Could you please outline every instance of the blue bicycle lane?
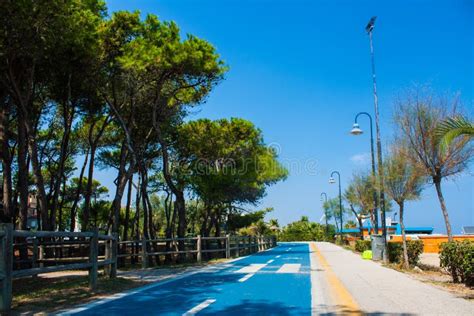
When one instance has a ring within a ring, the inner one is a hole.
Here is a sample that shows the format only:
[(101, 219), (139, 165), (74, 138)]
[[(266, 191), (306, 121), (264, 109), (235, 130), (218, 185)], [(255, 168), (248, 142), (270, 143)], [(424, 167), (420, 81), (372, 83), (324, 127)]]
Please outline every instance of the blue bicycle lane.
[(282, 243), (275, 248), (233, 261), (204, 268), (194, 273), (168, 281), (156, 283), (128, 293), (117, 299), (100, 301), (96, 303), (89, 304), (62, 314), (89, 315), (195, 315), (311, 315), (311, 291), (309, 245), (304, 243)]

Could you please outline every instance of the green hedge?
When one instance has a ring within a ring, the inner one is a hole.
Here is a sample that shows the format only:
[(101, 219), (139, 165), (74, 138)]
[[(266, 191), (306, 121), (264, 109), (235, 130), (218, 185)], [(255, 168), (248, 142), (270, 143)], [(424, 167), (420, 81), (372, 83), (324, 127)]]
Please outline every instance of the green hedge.
[[(407, 243), (408, 260), (410, 265), (413, 266), (417, 264), (419, 260), (419, 257), (423, 251), (423, 242), (420, 240), (408, 240)], [(390, 262), (395, 263), (399, 263), (403, 261), (403, 247), (401, 242), (389, 242), (387, 247), (388, 253), (388, 258)]]
[(474, 285), (474, 242), (465, 239), (463, 242), (449, 242), (441, 244), (440, 255), (440, 265), (444, 268), (451, 274), (454, 283), (462, 282), (468, 286), (473, 287)]
[(355, 249), (357, 252), (361, 252), (361, 253), (365, 251), (366, 250), (371, 250), (371, 241), (369, 240), (357, 240), (355, 244)]

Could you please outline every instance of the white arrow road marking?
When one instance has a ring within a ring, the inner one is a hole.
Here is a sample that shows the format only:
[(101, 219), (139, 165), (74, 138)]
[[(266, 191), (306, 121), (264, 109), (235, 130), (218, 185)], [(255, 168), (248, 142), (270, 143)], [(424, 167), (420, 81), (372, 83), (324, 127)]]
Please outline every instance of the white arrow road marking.
[(300, 269), (301, 265), (302, 264), (285, 264), (276, 272), (279, 273), (298, 273)]
[(252, 273), (251, 273), (246, 275), (237, 281), (241, 282), (244, 282), (256, 274)]
[(207, 299), (198, 305), (194, 307), (185, 313), (184, 312), (183, 316), (187, 316), (194, 315), (200, 311), (204, 309), (217, 300), (213, 299)]
[(258, 271), (263, 268), (267, 264), (249, 264), (251, 265), (242, 268), (236, 271), (235, 273), (254, 273)]

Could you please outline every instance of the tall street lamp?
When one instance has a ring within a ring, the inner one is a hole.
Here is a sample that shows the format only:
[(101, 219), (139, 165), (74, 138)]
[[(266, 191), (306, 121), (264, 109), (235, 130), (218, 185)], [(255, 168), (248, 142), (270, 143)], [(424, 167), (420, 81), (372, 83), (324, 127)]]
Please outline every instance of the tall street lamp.
[(340, 222), (340, 234), (341, 244), (343, 240), (342, 233), (343, 226), (342, 207), (342, 201), (341, 184), (341, 180), (340, 173), (337, 171), (333, 171), (330, 176), (329, 182), (330, 184), (334, 184), (335, 183), (334, 174), (337, 174), (338, 176), (339, 195), (339, 206), (340, 212), (339, 216)]
[(375, 24), (376, 17), (375, 16), (370, 19), (365, 29), (369, 36), (372, 68), (373, 89), (375, 113), (376, 132), (378, 167), (378, 173), (380, 184), (380, 204), (381, 210), (382, 224), (384, 247), (383, 256), (385, 262), (387, 258), (387, 238), (385, 206), (384, 190), (383, 169), (382, 153), (380, 137), (379, 115), (378, 106), (378, 101), (376, 85), (376, 78), (374, 56), (373, 41), (372, 34)]
[[(323, 205), (323, 207), (324, 213), (326, 226), (325, 229), (326, 234), (326, 238), (328, 238), (328, 218), (327, 211), (324, 207), (324, 203)], [(321, 196), (321, 202), (326, 203), (327, 203), (327, 194), (324, 192), (322, 192), (320, 196)], [(323, 195), (325, 199), (323, 202)]]
[[(369, 118), (370, 124), (370, 138), (371, 152), (372, 174), (373, 179), (375, 179), (376, 175), (375, 165), (374, 150), (373, 127), (373, 122), (372, 118), (370, 114), (366, 112), (359, 112), (355, 117), (355, 119), (352, 130), (349, 132), (353, 135), (360, 135), (364, 132), (359, 126), (358, 121), (359, 115), (365, 115)], [(378, 199), (376, 190), (375, 189), (373, 194), (374, 206), (374, 221), (375, 219), (374, 227), (377, 235), (378, 233)]]

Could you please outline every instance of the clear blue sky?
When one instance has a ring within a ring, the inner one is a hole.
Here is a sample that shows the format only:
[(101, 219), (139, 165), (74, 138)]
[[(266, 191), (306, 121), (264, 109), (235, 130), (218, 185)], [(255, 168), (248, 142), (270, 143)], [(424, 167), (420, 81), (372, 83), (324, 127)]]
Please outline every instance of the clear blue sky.
[[(337, 186), (327, 184), (331, 170), (340, 170), (344, 188), (354, 171), (368, 168), (369, 139), (367, 134), (357, 137), (348, 135), (356, 112), (362, 111), (373, 112), (368, 39), (364, 27), (371, 16), (378, 15), (374, 36), (383, 143), (387, 143), (393, 130), (391, 118), (394, 98), (415, 83), (427, 84), (439, 92), (460, 93), (462, 101), (471, 114), (474, 104), (473, 1), (356, 1), (276, 1), (264, 0), (233, 1), (211, 0), (196, 1), (108, 0), (109, 10), (139, 10), (143, 13), (154, 13), (164, 20), (174, 20), (184, 33), (190, 33), (212, 42), (230, 68), (225, 81), (218, 86), (195, 117), (221, 118), (238, 117), (249, 119), (262, 129), (267, 143), (279, 144), (281, 161), (290, 167), (291, 174), (286, 181), (271, 187), (259, 207), (274, 207), (275, 211), (268, 217), (278, 218), (282, 225), (306, 215), (317, 222), (322, 214), (319, 196), (323, 190), (332, 198), (337, 195)], [(443, 184), (446, 200), (455, 234), (459, 233), (462, 225), (474, 225), (474, 187), (472, 167), (469, 172)], [(434, 226), (436, 232), (445, 232), (444, 224), (434, 188), (429, 186), (423, 194), (422, 200), (408, 204), (406, 222), (408, 226)], [(111, 179), (116, 177), (101, 171), (96, 177), (104, 183), (112, 185)], [(367, 129), (369, 123), (362, 118), (360, 124)]]

